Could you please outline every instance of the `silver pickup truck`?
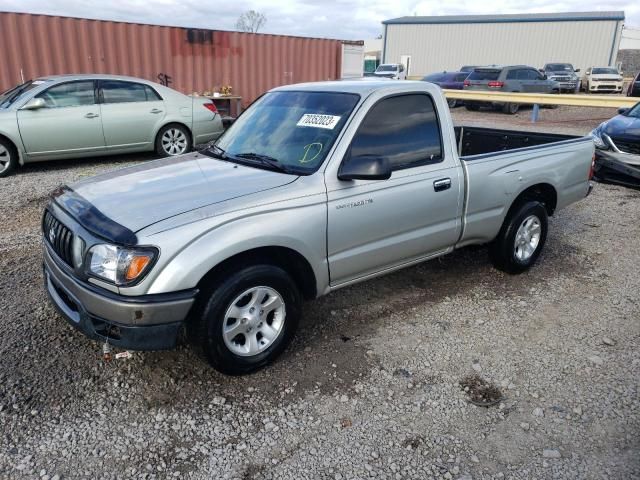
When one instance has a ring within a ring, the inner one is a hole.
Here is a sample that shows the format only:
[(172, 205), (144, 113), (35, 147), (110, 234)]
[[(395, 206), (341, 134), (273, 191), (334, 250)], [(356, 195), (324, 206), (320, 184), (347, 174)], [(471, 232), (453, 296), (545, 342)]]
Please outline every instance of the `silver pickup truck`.
[(306, 83), (277, 88), (263, 95), (214, 143), (202, 152), (154, 161), (100, 175), (55, 191), (42, 219), (45, 287), (55, 307), (70, 323), (90, 337), (122, 348), (146, 350), (174, 348), (183, 331), (214, 368), (229, 374), (242, 374), (260, 368), (278, 356), (292, 339), (305, 301), (324, 295), (336, 289), (436, 257), (470, 244), (488, 244), (490, 257), (496, 267), (510, 273), (523, 272), (538, 259), (547, 237), (548, 216), (589, 194), (594, 151), (592, 139), (454, 126), (444, 97), (437, 86), (424, 82), (350, 82)]

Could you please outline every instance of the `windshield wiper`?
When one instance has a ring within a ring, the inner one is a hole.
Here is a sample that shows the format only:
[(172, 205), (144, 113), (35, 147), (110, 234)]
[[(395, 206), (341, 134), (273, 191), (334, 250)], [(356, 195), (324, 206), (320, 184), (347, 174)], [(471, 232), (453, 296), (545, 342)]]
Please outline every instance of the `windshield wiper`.
[(217, 145), (214, 144), (209, 146), (203, 151), (203, 153), (208, 154), (213, 157), (216, 158), (223, 160), (228, 160), (227, 156), (226, 151)]
[(294, 174), (295, 172), (280, 162), (280, 161), (273, 157), (267, 155), (250, 152), (246, 153), (242, 153), (233, 155), (236, 158), (252, 160), (256, 160), (265, 165), (273, 169), (281, 172), (290, 174)]

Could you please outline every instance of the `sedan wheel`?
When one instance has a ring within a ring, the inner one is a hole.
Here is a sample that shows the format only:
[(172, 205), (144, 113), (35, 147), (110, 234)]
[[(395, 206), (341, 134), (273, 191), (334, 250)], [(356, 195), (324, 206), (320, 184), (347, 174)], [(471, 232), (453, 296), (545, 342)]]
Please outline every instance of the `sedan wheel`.
[(16, 168), (17, 162), (17, 154), (15, 150), (11, 145), (0, 138), (0, 178), (8, 175)]
[(180, 155), (186, 152), (188, 142), (185, 134), (179, 128), (170, 128), (162, 135), (162, 147), (165, 153), (170, 156)]

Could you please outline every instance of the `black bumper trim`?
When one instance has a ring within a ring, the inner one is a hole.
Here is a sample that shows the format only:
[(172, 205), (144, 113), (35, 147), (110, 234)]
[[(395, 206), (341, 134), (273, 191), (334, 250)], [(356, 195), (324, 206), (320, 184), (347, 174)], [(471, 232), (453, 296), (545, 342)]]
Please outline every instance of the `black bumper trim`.
[(124, 349), (149, 351), (154, 350), (166, 350), (175, 348), (184, 325), (184, 321), (166, 323), (151, 325), (127, 325), (99, 318), (87, 312), (80, 301), (70, 292), (57, 282), (45, 267), (44, 272), (44, 285), (52, 305), (69, 324), (90, 338), (102, 342), (108, 341), (112, 345)]

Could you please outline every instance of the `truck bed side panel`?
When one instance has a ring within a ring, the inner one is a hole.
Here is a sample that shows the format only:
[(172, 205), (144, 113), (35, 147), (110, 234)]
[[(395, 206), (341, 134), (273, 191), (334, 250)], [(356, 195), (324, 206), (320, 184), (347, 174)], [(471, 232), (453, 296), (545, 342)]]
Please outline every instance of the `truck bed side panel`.
[(541, 146), (509, 150), (499, 153), (461, 158), (466, 174), (467, 189), (465, 203), (464, 229), (458, 246), (476, 243), (485, 243), (494, 239), (498, 233), (508, 210), (518, 195), (528, 188), (538, 184), (547, 184), (552, 186), (557, 194), (557, 210), (586, 197), (589, 185), (589, 173), (594, 150), (593, 142), (587, 138), (579, 138)]

